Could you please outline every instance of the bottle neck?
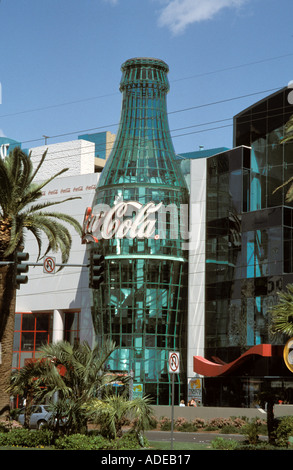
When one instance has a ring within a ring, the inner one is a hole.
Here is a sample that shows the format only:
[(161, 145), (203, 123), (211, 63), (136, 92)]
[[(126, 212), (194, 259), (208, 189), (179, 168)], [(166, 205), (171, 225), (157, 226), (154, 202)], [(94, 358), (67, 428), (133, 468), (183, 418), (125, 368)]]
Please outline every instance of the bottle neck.
[(176, 157), (170, 134), (166, 103), (166, 92), (159, 87), (143, 83), (139, 86), (126, 86), (123, 90), (123, 97), (120, 123), (113, 148), (100, 179), (99, 186), (117, 184), (138, 183), (180, 186), (184, 185), (176, 163)]
[(162, 61), (155, 59), (139, 58), (126, 61), (122, 66), (122, 76), (119, 89), (122, 93), (122, 106), (120, 123), (113, 148), (105, 166), (99, 181), (98, 187), (122, 184), (131, 184), (156, 185), (180, 188), (187, 186), (176, 162), (176, 157), (170, 134), (167, 112), (166, 97), (169, 90), (169, 83), (167, 78), (168, 66)]
[(152, 152), (158, 159), (162, 158), (158, 151), (165, 151), (169, 152), (168, 158), (174, 158), (175, 154), (170, 136), (169, 124), (168, 123), (166, 103), (166, 94), (159, 90), (149, 87), (138, 87), (134, 89), (127, 89), (123, 91), (123, 98), (121, 115), (121, 119), (116, 141), (117, 147), (127, 146), (128, 151), (131, 151), (131, 158), (138, 158), (141, 151), (147, 153)]

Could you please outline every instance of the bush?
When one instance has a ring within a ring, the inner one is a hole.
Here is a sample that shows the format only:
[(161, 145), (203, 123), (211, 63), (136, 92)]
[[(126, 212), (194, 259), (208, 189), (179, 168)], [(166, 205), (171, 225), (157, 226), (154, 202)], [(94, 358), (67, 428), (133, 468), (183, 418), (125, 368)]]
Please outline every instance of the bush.
[(40, 430), (36, 432), (26, 429), (14, 429), (9, 432), (0, 433), (0, 446), (11, 446), (26, 447), (30, 448), (35, 447), (44, 447), (52, 445), (53, 441), (53, 435), (52, 431), (48, 430)]
[(179, 418), (179, 417), (175, 420), (174, 424), (174, 428), (178, 431), (185, 432), (196, 432), (197, 430), (196, 426), (191, 422), (184, 418)]
[(105, 438), (101, 435), (97, 435), (93, 434), (89, 435), (79, 434), (71, 434), (73, 435), (59, 437), (55, 442), (55, 449), (62, 450), (129, 450), (140, 449), (143, 445), (145, 448), (148, 444), (148, 441), (141, 436), (138, 436), (136, 432), (132, 431), (126, 433), (119, 439), (111, 441)]
[(170, 419), (166, 417), (162, 417), (160, 421), (160, 429), (163, 431), (167, 431), (171, 430), (171, 421)]
[(273, 451), (278, 450), (275, 446), (263, 441), (258, 441), (260, 442), (254, 445), (245, 443), (239, 443), (238, 448), (237, 446), (237, 451), (240, 450), (250, 451), (259, 450), (268, 450), (270, 451), (275, 450)]
[(226, 439), (220, 438), (222, 437), (218, 437), (212, 441), (211, 444), (213, 449), (216, 450), (235, 450), (238, 446), (238, 442), (234, 440)]
[(16, 421), (12, 419), (8, 419), (3, 417), (0, 417), (0, 432), (8, 432), (13, 429), (22, 429), (23, 427), (21, 424)]
[(287, 416), (283, 418), (282, 418), (276, 430), (276, 445), (282, 447), (287, 447), (288, 445), (288, 439), (291, 434), (292, 437), (293, 433), (293, 416)]
[(202, 418), (196, 418), (192, 420), (192, 425), (197, 429), (201, 429), (205, 427), (205, 420)]
[(133, 450), (140, 449), (143, 447), (147, 447), (148, 443), (147, 438), (146, 440), (142, 434), (138, 434), (134, 431), (130, 431), (126, 433), (118, 440), (112, 442), (112, 446), (111, 448), (115, 450)]
[(81, 434), (71, 434), (73, 435), (59, 437), (55, 442), (55, 449), (62, 450), (94, 450), (111, 449), (110, 442), (100, 435), (92, 435), (92, 436)]
[(259, 419), (255, 418), (251, 422), (246, 424), (243, 428), (243, 434), (247, 437), (249, 444), (255, 445), (259, 442), (259, 438), (260, 428), (262, 424), (262, 423)]
[(223, 434), (235, 434), (240, 433), (242, 432), (241, 428), (236, 427), (235, 425), (229, 424), (228, 425), (224, 425), (220, 430), (220, 433)]
[(241, 428), (246, 425), (248, 420), (246, 419), (248, 418), (246, 418), (235, 417), (231, 419), (233, 419), (233, 424), (235, 427), (240, 429)]
[(210, 420), (209, 419), (208, 426), (209, 428), (220, 429), (221, 429), (227, 426), (233, 426), (233, 419), (229, 418), (214, 418)]
[(158, 420), (156, 416), (151, 416), (149, 424), (149, 428), (152, 429), (156, 429), (158, 426), (159, 421)]

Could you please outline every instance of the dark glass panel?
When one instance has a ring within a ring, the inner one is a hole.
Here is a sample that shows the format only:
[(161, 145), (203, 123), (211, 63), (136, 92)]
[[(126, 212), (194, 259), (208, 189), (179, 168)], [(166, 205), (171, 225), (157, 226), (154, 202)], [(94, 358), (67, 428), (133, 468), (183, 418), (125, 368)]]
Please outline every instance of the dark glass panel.
[(21, 338), (21, 350), (26, 351), (28, 350), (29, 351), (34, 349), (34, 334), (33, 332), (29, 333), (27, 332), (23, 332)]
[(293, 234), (292, 232), (292, 228), (286, 227), (284, 227), (284, 232), (283, 230), (284, 236), (284, 262), (283, 260), (284, 266), (284, 272), (288, 273), (293, 271), (292, 270), (292, 238)]
[(250, 169), (251, 161), (251, 153), (250, 148), (244, 147), (242, 148), (243, 156), (243, 167), (247, 169)]
[[(251, 142), (253, 142), (262, 138), (265, 138), (267, 130), (267, 103), (268, 102), (264, 101), (253, 107), (251, 111)], [(250, 144), (245, 144), (248, 145)]]
[(291, 208), (285, 207), (283, 209), (283, 224), (288, 227), (292, 227), (292, 221), (293, 223), (292, 216), (293, 212)]
[(36, 317), (36, 330), (38, 331), (42, 330), (47, 331), (49, 331), (49, 325), (52, 314), (37, 314)]
[(22, 330), (34, 330), (35, 328), (35, 316), (31, 314), (22, 314)]
[(279, 93), (278, 94), (268, 99), (268, 133), (274, 132), (276, 129), (282, 127), (283, 123), (283, 103), (284, 95)]
[(247, 112), (242, 114), (238, 118), (234, 120), (234, 147), (237, 147), (243, 145), (250, 146), (251, 142), (250, 134), (251, 130), (250, 119), (251, 121), (251, 112), (250, 110)]
[(243, 165), (242, 160), (242, 148), (236, 148), (238, 149), (234, 149), (228, 152), (227, 153), (229, 160), (229, 166), (227, 169), (227, 171), (231, 171), (229, 172), (236, 170), (241, 169)]
[(36, 350), (40, 349), (43, 344), (47, 344), (48, 342), (48, 333), (43, 332), (43, 333), (36, 332), (36, 341), (35, 348)]

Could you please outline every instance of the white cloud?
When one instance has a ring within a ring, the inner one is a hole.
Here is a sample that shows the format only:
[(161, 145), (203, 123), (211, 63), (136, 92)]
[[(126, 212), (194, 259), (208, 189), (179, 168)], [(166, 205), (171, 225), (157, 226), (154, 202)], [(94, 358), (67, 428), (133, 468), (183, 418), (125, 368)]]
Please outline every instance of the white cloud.
[(0, 137), (6, 137), (2, 129), (0, 129)]
[(228, 7), (233, 8), (237, 8), (243, 5), (248, 0), (165, 0), (166, 5), (162, 10), (159, 17), (159, 25), (168, 27), (174, 34), (182, 33), (188, 25), (198, 22), (211, 19), (220, 11), (224, 8)]

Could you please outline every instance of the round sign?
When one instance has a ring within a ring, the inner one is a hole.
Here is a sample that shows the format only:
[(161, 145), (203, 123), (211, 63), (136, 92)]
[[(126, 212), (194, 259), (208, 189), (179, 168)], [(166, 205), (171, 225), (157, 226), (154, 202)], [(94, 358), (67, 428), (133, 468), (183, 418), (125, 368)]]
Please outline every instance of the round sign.
[(283, 355), (284, 361), (288, 369), (292, 372), (293, 372), (293, 338), (290, 338), (285, 345), (283, 352)]
[(179, 371), (179, 353), (177, 352), (173, 352), (169, 354), (169, 372), (172, 373), (178, 373)]
[(48, 273), (50, 274), (55, 272), (55, 258), (50, 257), (46, 257), (44, 261), (44, 272)]

